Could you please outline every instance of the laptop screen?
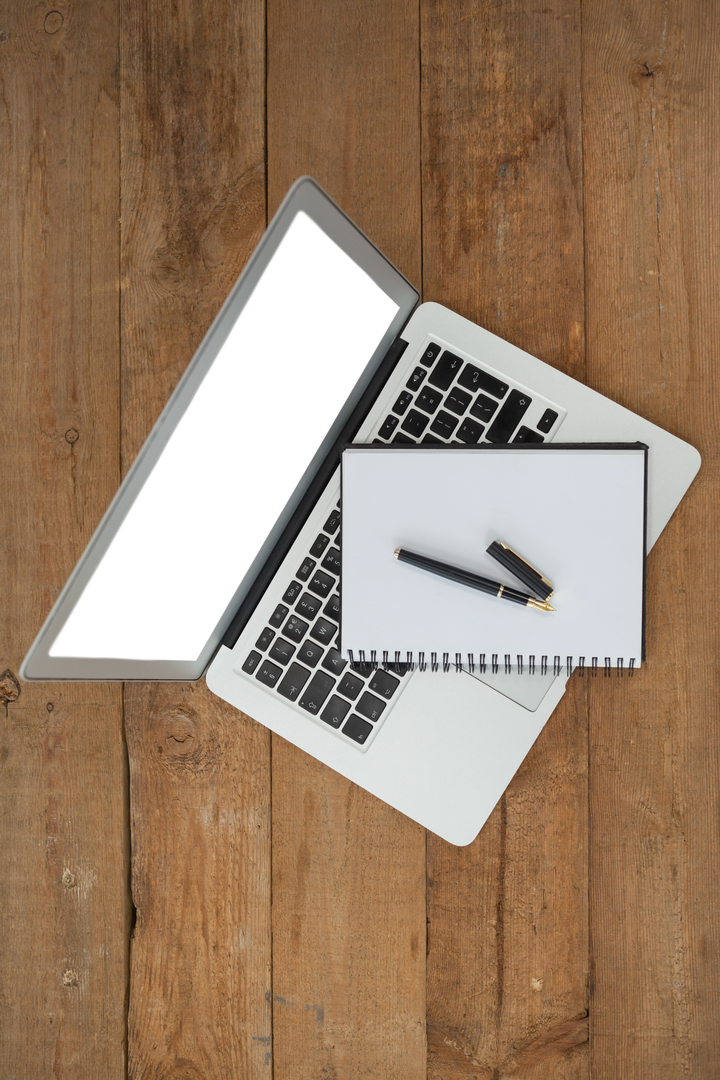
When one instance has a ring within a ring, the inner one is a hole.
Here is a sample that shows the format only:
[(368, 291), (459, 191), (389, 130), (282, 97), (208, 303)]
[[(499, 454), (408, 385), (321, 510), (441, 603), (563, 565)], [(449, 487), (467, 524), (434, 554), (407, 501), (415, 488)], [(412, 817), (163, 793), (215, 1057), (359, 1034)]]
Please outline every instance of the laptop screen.
[(118, 529), (48, 651), (50, 658), (112, 658), (142, 660), (196, 661), (340, 411), (398, 313), (399, 305), (305, 213), (297, 212)]

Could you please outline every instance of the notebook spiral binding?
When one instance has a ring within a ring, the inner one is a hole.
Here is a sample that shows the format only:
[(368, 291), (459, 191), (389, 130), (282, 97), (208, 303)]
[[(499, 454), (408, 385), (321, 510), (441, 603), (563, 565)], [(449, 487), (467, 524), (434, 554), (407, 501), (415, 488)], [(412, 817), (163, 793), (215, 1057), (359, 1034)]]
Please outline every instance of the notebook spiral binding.
[[(378, 662), (376, 650), (371, 650), (369, 661), (364, 650), (359, 650), (357, 660), (352, 649), (347, 651), (350, 667), (360, 671), (372, 669), (394, 670), (401, 674), (415, 670), (437, 672), (442, 669), (443, 673), (466, 670), (471, 674), (503, 674), (513, 674), (513, 666), (518, 674), (534, 675), (538, 670), (541, 676), (548, 676), (552, 660), (552, 676), (560, 676), (564, 670), (568, 677), (575, 671), (583, 678), (588, 670), (591, 677), (596, 677), (601, 669), (600, 659), (596, 656), (590, 658), (590, 665), (586, 665), (586, 656), (580, 656), (576, 665), (572, 656), (566, 656), (564, 664), (558, 654), (551, 658), (544, 654), (538, 658), (533, 653), (526, 658), (522, 655), (504, 654), (501, 661), (499, 654), (491, 654), (489, 665), (485, 653), (478, 654), (476, 663), (474, 653), (468, 653), (465, 661), (458, 651), (451, 657), (450, 653), (431, 652), (427, 661), (425, 652), (418, 652), (416, 661), (413, 652), (406, 652), (404, 659), (400, 651), (395, 651), (391, 660), (389, 650), (382, 650), (382, 660)], [(616, 677), (634, 677), (636, 658), (629, 658), (626, 667), (624, 657), (617, 657), (615, 667)], [(606, 656), (602, 668), (605, 678), (612, 675), (612, 657)]]

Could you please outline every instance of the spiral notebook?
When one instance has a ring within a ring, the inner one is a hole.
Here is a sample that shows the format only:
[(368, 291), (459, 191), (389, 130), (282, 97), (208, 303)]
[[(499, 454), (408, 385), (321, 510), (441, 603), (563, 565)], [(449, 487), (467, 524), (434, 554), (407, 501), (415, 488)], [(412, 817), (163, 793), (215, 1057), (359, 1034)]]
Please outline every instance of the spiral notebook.
[[(342, 464), (341, 652), (353, 663), (409, 663), (438, 670), (478, 667), (531, 673), (578, 667), (618, 667), (633, 671), (644, 657), (647, 449), (644, 444), (552, 444), (516, 446), (355, 446), (344, 450)], [(535, 610), (482, 593), (393, 558), (396, 547), (405, 548), (521, 590), (523, 585), (486, 552), (494, 540), (508, 544), (554, 584), (553, 613)]]

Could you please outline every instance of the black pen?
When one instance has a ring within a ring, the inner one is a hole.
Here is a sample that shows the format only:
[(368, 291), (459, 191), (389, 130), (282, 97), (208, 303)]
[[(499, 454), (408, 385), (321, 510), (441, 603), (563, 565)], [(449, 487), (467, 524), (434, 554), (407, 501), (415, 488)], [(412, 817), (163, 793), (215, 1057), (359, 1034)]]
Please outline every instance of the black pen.
[(526, 586), (543, 600), (549, 600), (554, 593), (554, 587), (551, 582), (506, 544), (501, 541), (494, 541), (487, 549), (487, 553), (499, 562)]
[(542, 611), (556, 611), (550, 604), (513, 588), (463, 569), (452, 566), (429, 557), (414, 553), (398, 546), (393, 553), (395, 558), (433, 573), (445, 578), (468, 586), (503, 599)]

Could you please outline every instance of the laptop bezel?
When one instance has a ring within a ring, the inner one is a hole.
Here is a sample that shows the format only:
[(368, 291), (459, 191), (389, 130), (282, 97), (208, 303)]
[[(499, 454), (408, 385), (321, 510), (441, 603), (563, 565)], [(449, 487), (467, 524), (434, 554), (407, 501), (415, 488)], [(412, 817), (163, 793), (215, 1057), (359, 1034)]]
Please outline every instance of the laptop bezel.
[[(339, 463), (341, 447), (361, 423), (402, 352), (400, 333), (419, 301), (419, 293), (310, 176), (298, 179), (286, 196), (198, 348), (96, 530), (21, 665), (20, 676), (27, 681), (74, 681), (197, 680), (203, 675), (222, 641), (237, 635), (298, 532), (327, 480)], [(256, 285), (298, 212), (305, 213), (398, 304), (398, 311), (255, 558), (237, 588), (199, 656), (193, 661), (184, 661), (50, 656), (49, 650), (125, 518), (224, 343)]]

